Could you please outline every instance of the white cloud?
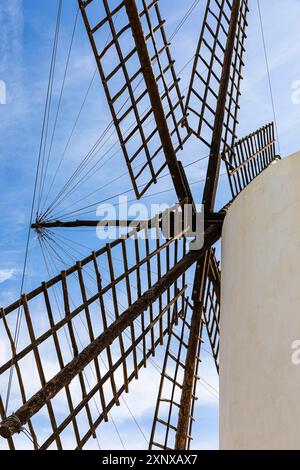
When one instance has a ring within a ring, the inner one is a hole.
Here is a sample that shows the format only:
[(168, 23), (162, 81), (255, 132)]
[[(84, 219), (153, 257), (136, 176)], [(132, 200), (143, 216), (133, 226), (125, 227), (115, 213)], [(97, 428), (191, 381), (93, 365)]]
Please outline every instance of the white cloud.
[(8, 280), (13, 278), (16, 273), (16, 269), (0, 269), (0, 284), (3, 283)]
[(19, 93), (18, 89), (22, 82), (21, 78), (22, 60), (22, 35), (23, 25), (22, 4), (21, 0), (12, 0), (1, 5), (0, 14), (1, 40), (0, 50), (1, 54), (1, 68), (0, 66), (1, 79), (5, 80), (7, 85), (8, 100), (14, 100)]

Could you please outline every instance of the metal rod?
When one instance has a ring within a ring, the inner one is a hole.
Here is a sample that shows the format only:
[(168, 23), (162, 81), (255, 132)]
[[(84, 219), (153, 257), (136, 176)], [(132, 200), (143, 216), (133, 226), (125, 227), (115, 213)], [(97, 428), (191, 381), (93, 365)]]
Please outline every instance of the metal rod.
[(184, 273), (198, 260), (206, 253), (207, 249), (215, 243), (221, 237), (221, 228), (218, 223), (209, 227), (206, 231), (204, 245), (202, 249), (198, 251), (191, 251), (186, 255), (164, 276), (150, 289), (145, 293), (133, 304), (95, 340), (92, 342), (76, 357), (18, 410), (14, 414), (3, 421), (0, 425), (0, 436), (7, 439), (16, 433), (47, 403), (61, 391), (65, 387), (92, 361), (102, 352), (110, 346), (122, 333), (127, 328), (175, 282)]

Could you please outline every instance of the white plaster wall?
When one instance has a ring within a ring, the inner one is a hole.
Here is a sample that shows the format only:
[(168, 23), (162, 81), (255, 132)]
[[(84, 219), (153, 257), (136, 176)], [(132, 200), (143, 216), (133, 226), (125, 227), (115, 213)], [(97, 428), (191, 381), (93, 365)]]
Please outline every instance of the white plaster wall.
[(220, 359), (220, 449), (300, 449), (300, 366), (292, 363), (292, 343), (300, 338), (300, 152), (271, 166), (240, 194), (229, 211), (224, 224), (222, 243), (222, 301)]

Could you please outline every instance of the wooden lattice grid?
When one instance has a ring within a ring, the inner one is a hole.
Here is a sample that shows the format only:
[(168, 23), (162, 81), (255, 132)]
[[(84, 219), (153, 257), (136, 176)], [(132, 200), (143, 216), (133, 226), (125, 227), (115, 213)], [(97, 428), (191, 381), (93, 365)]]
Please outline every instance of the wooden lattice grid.
[[(137, 198), (141, 197), (153, 183), (156, 183), (158, 177), (167, 165), (144, 78), (126, 11), (124, 1), (120, 2), (104, 0), (100, 1), (93, 0), (87, 1), (79, 0), (82, 14), (96, 60), (114, 123)], [(175, 152), (179, 151), (188, 137), (185, 125), (185, 109), (174, 64), (164, 26), (165, 22), (162, 18), (157, 0), (139, 0), (137, 3), (147, 46), (163, 106), (167, 123), (174, 147)], [(107, 42), (103, 41), (107, 36)]]
[[(130, 232), (125, 239), (119, 239), (104, 247), (29, 293), (13, 304), (1, 310), (0, 323), (1, 344), (7, 355), (0, 368), (1, 393), (0, 408), (1, 419), (5, 418), (5, 396), (10, 372), (13, 365), (13, 381), (8, 413), (17, 409), (37, 392), (87, 346), (104, 331), (131, 305), (183, 257), (186, 252), (186, 242), (184, 238), (162, 239), (161, 232), (157, 227), (152, 230), (147, 223)], [(139, 377), (141, 368), (146, 367), (149, 356), (154, 356), (156, 348), (163, 343), (179, 313), (185, 308), (185, 276), (183, 275), (124, 331), (105, 351), (96, 358), (50, 401), (30, 420), (27, 427), (36, 448), (47, 449), (89, 448), (91, 437), (95, 437), (98, 426), (109, 419), (109, 413), (113, 406), (119, 404), (122, 393), (127, 392), (131, 381)], [(1, 446), (24, 448), (24, 434), (18, 434), (8, 441), (1, 440)], [(21, 312), (21, 331), (17, 347), (14, 334), (18, 313)], [(150, 230), (154, 231), (157, 238), (146, 237)]]
[[(184, 372), (186, 365), (186, 358), (193, 311), (193, 307), (187, 299), (185, 311), (178, 318), (178, 326), (174, 325), (167, 342), (161, 378), (150, 440), (150, 450), (174, 450), (177, 428)], [(190, 449), (193, 438), (193, 428), (197, 395), (197, 385), (200, 378), (199, 372), (201, 349), (203, 341), (203, 329), (205, 325), (216, 367), (219, 372), (219, 350), (220, 328), (220, 298), (221, 274), (219, 264), (216, 259), (215, 250), (210, 249), (207, 273), (203, 297), (202, 321), (200, 325), (192, 397), (190, 408), (187, 442), (186, 447)]]
[(225, 162), (231, 190), (234, 199), (239, 193), (277, 158), (276, 151), (276, 143), (274, 123), (270, 123), (241, 139), (232, 147), (228, 148), (222, 157)]
[(203, 316), (212, 352), (217, 370), (219, 373), (219, 353), (220, 331), (221, 298), (221, 274), (220, 267), (215, 255), (215, 250), (211, 250), (211, 252), (208, 269), (208, 273), (206, 283), (205, 294), (203, 308)]
[[(188, 128), (210, 148), (214, 129), (219, 91), (221, 86), (223, 63), (229, 30), (231, 13), (233, 6), (233, 0), (208, 0), (207, 3), (200, 35), (196, 51), (195, 58), (186, 105), (186, 113), (188, 117)], [(231, 67), (223, 127), (223, 150), (235, 143), (237, 130), (240, 92), (240, 87), (242, 79), (243, 59), (245, 48), (246, 31), (247, 27), (248, 0), (241, 0), (238, 23), (234, 46), (234, 52)]]

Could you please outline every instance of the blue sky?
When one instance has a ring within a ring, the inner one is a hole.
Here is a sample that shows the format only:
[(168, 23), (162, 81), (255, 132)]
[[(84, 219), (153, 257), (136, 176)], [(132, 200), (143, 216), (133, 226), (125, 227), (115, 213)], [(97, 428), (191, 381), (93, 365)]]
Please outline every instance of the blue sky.
[[(7, 93), (7, 104), (0, 106), (1, 125), (0, 152), (1, 171), (0, 180), (2, 191), (0, 202), (2, 222), (0, 226), (0, 305), (5, 306), (15, 299), (19, 291), (35, 172), (46, 90), (57, 3), (52, 0), (11, 0), (0, 4), (0, 29), (1, 33), (0, 54), (0, 79), (6, 83)], [(261, 0), (261, 5), (279, 133), (281, 153), (284, 157), (300, 149), (298, 128), (300, 119), (300, 105), (293, 98), (294, 88), (300, 79), (300, 32), (299, 28), (300, 0)], [(242, 90), (239, 137), (273, 120), (273, 115), (256, 0), (249, 0), (250, 8), (246, 60)], [(53, 165), (49, 171), (53, 173), (57, 162), (64, 149), (74, 121), (95, 70), (95, 64), (81, 19), (79, 18), (62, 105), (53, 147)], [(59, 173), (53, 193), (63, 184), (105, 128), (110, 118), (100, 81), (97, 76), (93, 82), (84, 108)], [(193, 447), (198, 448), (216, 448), (218, 444), (218, 401), (199, 386), (200, 404), (197, 408), (198, 421), (195, 430), (196, 437)], [(54, 104), (57, 104), (66, 56), (76, 12), (76, 2), (72, 0), (63, 0), (62, 25), (54, 87)], [(197, 10), (174, 40), (172, 51), (177, 63), (177, 71), (194, 54), (195, 42), (204, 1), (200, 3)], [(122, 153), (117, 151), (110, 164), (105, 165), (88, 184), (83, 184), (68, 202), (71, 208), (78, 198), (86, 198), (90, 191), (101, 187), (126, 170)], [(166, 28), (169, 36), (191, 3), (178, 0), (161, 0), (161, 10), (167, 21)], [(41, 264), (41, 253), (33, 237), (30, 248), (31, 256), (26, 279), (26, 289), (37, 285), (46, 274)], [(205, 151), (195, 140), (188, 145), (180, 158), (185, 164), (205, 155)], [(103, 188), (100, 193), (101, 199), (131, 188), (129, 177), (125, 177), (120, 181)], [(120, 422), (120, 428), (128, 440), (127, 446), (143, 446), (143, 442), (136, 443), (127, 429), (134, 429), (131, 421), (125, 416)], [(151, 399), (146, 407), (139, 404), (138, 418), (147, 433), (151, 415)], [(78, 238), (88, 247), (83, 249), (83, 255), (98, 242), (94, 233), (69, 235)], [(214, 387), (218, 386), (211, 362), (205, 355), (203, 375)], [(205, 164), (201, 163), (187, 172), (191, 182), (201, 179), (205, 171)], [(220, 207), (228, 198), (228, 186), (222, 177), (218, 201)], [(152, 198), (154, 202), (174, 202), (175, 198), (172, 192), (166, 195)], [(203, 185), (199, 183), (194, 190), (201, 200)], [(159, 189), (169, 188), (171, 183), (167, 180), (160, 184)], [(189, 68), (182, 78), (183, 87), (188, 82)], [(109, 444), (113, 430), (106, 434), (104, 446)], [(135, 408), (134, 399), (128, 397), (128, 403)], [(136, 393), (143, 394), (142, 387)]]

